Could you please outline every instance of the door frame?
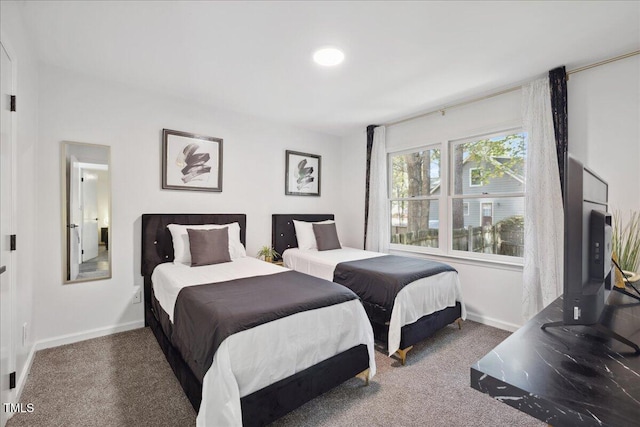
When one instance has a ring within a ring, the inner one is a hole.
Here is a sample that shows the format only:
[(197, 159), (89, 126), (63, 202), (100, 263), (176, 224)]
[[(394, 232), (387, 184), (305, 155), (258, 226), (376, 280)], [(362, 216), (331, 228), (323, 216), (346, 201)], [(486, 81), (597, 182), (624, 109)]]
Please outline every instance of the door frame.
[(99, 235), (97, 189), (97, 179), (90, 179), (91, 176), (95, 177), (95, 171), (89, 167), (86, 166), (81, 169), (81, 178), (82, 222), (82, 261), (85, 262), (97, 257), (99, 253)]
[(81, 204), (80, 196), (81, 192), (80, 185), (80, 163), (74, 155), (69, 155), (69, 162), (65, 167), (69, 169), (67, 173), (69, 181), (65, 184), (69, 188), (67, 199), (68, 207), (66, 215), (69, 219), (65, 219), (66, 223), (67, 237), (67, 271), (69, 275), (66, 279), (70, 281), (76, 280), (79, 272), (79, 267), (82, 262), (81, 255), (82, 216), (79, 212)]
[[(17, 277), (17, 251), (11, 251), (6, 267), (5, 280), (9, 280), (9, 331), (9, 370), (6, 374), (17, 371), (16, 367), (17, 339), (16, 329), (17, 321), (16, 289)], [(9, 218), (5, 219), (9, 225), (10, 234), (16, 234), (17, 202), (16, 168), (17, 156), (17, 111), (10, 114), (11, 132), (9, 144), (10, 152), (10, 159), (11, 167), (9, 173), (11, 210), (10, 208)], [(10, 43), (7, 41), (6, 34), (2, 31), (0, 34), (0, 48), (6, 52), (11, 62), (11, 85), (10, 89), (11, 94), (17, 97), (18, 93), (17, 88), (17, 60)], [(17, 399), (17, 391), (21, 388), (17, 385), (19, 381), (16, 377), (16, 388), (9, 390), (7, 403), (15, 403)], [(4, 423), (6, 419), (11, 418), (12, 413), (4, 413), (0, 421)]]

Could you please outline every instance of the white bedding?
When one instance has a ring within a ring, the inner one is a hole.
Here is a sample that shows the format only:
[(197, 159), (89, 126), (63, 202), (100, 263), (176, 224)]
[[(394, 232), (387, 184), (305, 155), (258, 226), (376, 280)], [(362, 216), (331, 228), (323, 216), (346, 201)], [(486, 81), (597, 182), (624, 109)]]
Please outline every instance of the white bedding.
[[(397, 295), (393, 307), (389, 324), (388, 343), (388, 352), (390, 356), (398, 350), (400, 345), (402, 326), (413, 323), (422, 317), (455, 305), (457, 301), (461, 303), (461, 318), (466, 320), (466, 309), (462, 297), (461, 287), (457, 272), (444, 272), (436, 275), (417, 280), (404, 287)], [(382, 256), (387, 254), (344, 247), (340, 249), (323, 251), (311, 250), (302, 250), (298, 248), (291, 248), (284, 251), (283, 258), (285, 266), (298, 271), (328, 280), (333, 280), (334, 269), (338, 263)]]
[(230, 262), (196, 267), (192, 267), (179, 263), (164, 263), (159, 265), (154, 269), (151, 278), (155, 295), (164, 311), (168, 314), (172, 323), (173, 321), (174, 307), (179, 291), (186, 286), (226, 281), (248, 277), (272, 274), (283, 271), (283, 267), (270, 263), (265, 262), (249, 257), (241, 257)]
[[(302, 312), (234, 334), (223, 341), (214, 356), (213, 362), (203, 380), (202, 402), (197, 418), (197, 426), (229, 426), (242, 425), (240, 398), (305, 369), (360, 344), (367, 344), (369, 355), (369, 378), (373, 377), (376, 371), (374, 355), (372, 329), (362, 305), (357, 299), (340, 304)], [(181, 264), (165, 263), (157, 266), (152, 275), (154, 292), (162, 308), (173, 318), (173, 308), (180, 289), (185, 286), (225, 281), (246, 277), (273, 274), (287, 269), (249, 257), (243, 257), (227, 263), (198, 267), (189, 267)]]

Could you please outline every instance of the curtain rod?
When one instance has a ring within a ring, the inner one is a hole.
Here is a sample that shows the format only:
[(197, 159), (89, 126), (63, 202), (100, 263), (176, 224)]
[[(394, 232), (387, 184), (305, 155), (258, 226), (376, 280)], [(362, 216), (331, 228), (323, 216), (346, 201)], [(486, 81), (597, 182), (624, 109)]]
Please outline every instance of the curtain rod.
[[(522, 85), (512, 87), (487, 95), (447, 106), (444, 106), (435, 110), (413, 116), (384, 124), (382, 125), (388, 127), (404, 123), (416, 119), (439, 113), (444, 114), (446, 110), (463, 106), (512, 92), (521, 89)], [(566, 72), (567, 81), (570, 75), (576, 73), (603, 65), (640, 54), (640, 50), (638, 50), (588, 65)]]
[(583, 71), (603, 65), (613, 62), (640, 54), (640, 49), (632, 52), (615, 57), (592, 64), (588, 65), (572, 70), (568, 71), (566, 74), (568, 79), (571, 74), (577, 73)]

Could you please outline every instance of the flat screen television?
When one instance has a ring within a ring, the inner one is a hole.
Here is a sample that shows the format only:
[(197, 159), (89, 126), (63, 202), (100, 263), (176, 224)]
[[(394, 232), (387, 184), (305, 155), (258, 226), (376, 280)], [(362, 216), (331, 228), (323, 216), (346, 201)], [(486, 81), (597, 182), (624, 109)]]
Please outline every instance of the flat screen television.
[(591, 325), (599, 321), (611, 288), (611, 247), (612, 227), (611, 216), (608, 212), (608, 183), (572, 156), (567, 156), (564, 179), (564, 253), (563, 320), (566, 325)]
[[(600, 323), (605, 306), (612, 288), (612, 219), (608, 211), (608, 183), (575, 158), (568, 155), (565, 162), (564, 179), (564, 266), (563, 301), (563, 320), (544, 324), (541, 328), (581, 325), (588, 326), (609, 337), (628, 345), (640, 355), (640, 346), (623, 337)], [(614, 289), (636, 298), (638, 298), (619, 288)]]

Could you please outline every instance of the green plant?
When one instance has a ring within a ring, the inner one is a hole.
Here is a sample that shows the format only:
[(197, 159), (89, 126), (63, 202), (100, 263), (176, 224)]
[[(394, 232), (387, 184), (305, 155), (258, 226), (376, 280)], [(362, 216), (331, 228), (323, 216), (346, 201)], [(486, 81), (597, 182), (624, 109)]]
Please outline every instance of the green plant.
[(619, 211), (615, 211), (613, 215), (613, 231), (612, 242), (613, 250), (618, 258), (618, 263), (623, 270), (633, 272), (637, 271), (640, 258), (640, 212), (636, 211), (631, 211), (627, 222), (624, 226), (621, 223), (621, 215)]
[(280, 256), (280, 254), (272, 248), (268, 246), (262, 246), (259, 251), (258, 250), (257, 256), (262, 258), (266, 260), (275, 258)]

